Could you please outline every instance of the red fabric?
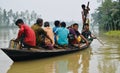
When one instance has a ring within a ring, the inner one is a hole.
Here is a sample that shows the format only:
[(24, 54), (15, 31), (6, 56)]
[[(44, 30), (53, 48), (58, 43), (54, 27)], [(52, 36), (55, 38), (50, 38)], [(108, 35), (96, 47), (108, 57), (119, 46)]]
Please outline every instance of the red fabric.
[(18, 33), (18, 37), (16, 38), (20, 39), (21, 35), (24, 34), (25, 34), (24, 43), (25, 43), (31, 46), (36, 46), (36, 37), (34, 31), (28, 26), (24, 24), (22, 25), (20, 25), (20, 29)]

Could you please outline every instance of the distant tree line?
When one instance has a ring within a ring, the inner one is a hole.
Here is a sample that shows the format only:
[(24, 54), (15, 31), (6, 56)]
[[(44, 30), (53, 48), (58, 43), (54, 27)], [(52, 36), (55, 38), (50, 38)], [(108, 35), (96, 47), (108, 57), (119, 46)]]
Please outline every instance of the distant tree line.
[(107, 30), (105, 31), (114, 30), (120, 30), (120, 0), (102, 0), (102, 4), (101, 5), (97, 10), (96, 12), (92, 14), (92, 16), (94, 20), (94, 24), (99, 24), (99, 28), (102, 29)]
[(23, 19), (25, 23), (29, 24), (34, 23), (37, 18), (41, 16), (40, 15), (36, 15), (38, 14), (34, 11), (31, 12), (31, 14), (28, 10), (19, 12), (17, 11), (18, 12), (13, 12), (13, 10), (11, 9), (7, 11), (8, 10), (4, 9), (0, 8), (0, 27), (11, 27), (15, 26), (15, 22), (18, 18), (22, 18)]

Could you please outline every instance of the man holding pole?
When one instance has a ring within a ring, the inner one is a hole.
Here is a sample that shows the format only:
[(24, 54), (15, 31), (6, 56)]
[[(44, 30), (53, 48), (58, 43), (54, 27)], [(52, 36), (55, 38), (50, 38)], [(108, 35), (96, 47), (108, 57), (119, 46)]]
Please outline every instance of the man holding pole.
[(87, 8), (83, 3), (81, 6), (83, 10), (81, 13), (82, 13), (82, 15), (83, 27), (82, 29), (84, 29), (84, 24), (87, 24), (85, 23), (89, 24), (89, 14), (90, 8), (89, 7), (89, 3), (88, 1)]
[[(92, 38), (91, 33), (92, 32), (88, 32), (90, 23), (89, 18), (89, 12), (90, 10), (89, 5), (89, 1), (86, 8), (85, 4), (82, 4), (81, 6), (83, 11), (82, 12), (82, 18), (83, 24), (82, 31), (82, 35), (87, 38), (88, 38), (88, 36), (89, 34)], [(98, 38), (94, 36), (93, 38), (98, 40), (103, 46), (105, 44)], [(87, 24), (87, 25), (86, 26), (86, 24)], [(86, 30), (86, 28), (87, 28), (87, 29)]]

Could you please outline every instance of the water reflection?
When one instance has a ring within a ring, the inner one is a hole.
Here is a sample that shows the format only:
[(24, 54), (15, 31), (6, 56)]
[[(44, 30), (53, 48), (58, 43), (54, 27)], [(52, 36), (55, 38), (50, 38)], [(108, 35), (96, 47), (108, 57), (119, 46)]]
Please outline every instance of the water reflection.
[(90, 52), (89, 54), (90, 49), (90, 48), (84, 51), (85, 52), (80, 52), (72, 54), (59, 57), (52, 58), (39, 60), (32, 61), (20, 62), (15, 62), (11, 68), (8, 72), (9, 73), (23, 73), (21, 72), (28, 73), (30, 72), (35, 73), (84, 73), (88, 72), (89, 68)]
[(103, 36), (102, 39), (106, 41), (104, 41), (105, 43), (105, 44), (103, 47), (102, 45), (100, 49), (99, 47), (99, 51), (98, 49), (95, 53), (94, 51), (94, 56), (98, 57), (97, 58), (98, 66), (97, 64), (98, 70), (98, 72), (101, 73), (101, 72), (104, 73), (120, 73), (120, 41), (119, 43), (120, 38), (117, 38), (117, 39), (113, 37), (106, 37), (105, 35), (103, 39)]

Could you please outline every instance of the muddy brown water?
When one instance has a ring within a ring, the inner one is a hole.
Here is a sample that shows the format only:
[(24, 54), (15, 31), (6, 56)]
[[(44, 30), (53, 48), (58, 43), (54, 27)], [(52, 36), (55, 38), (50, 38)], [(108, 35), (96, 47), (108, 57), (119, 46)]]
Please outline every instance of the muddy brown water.
[[(71, 54), (60, 56), (49, 58), (34, 60), (19, 62), (13, 62), (5, 53), (0, 50), (0, 73), (120, 73), (120, 43), (119, 39), (112, 37), (102, 36), (100, 38), (104, 44), (104, 47), (98, 40), (94, 40), (91, 45), (88, 49)], [(15, 29), (10, 29), (6, 30), (4, 29), (0, 29), (0, 48), (3, 48), (8, 47), (9, 44), (9, 40), (16, 36), (17, 33)]]

